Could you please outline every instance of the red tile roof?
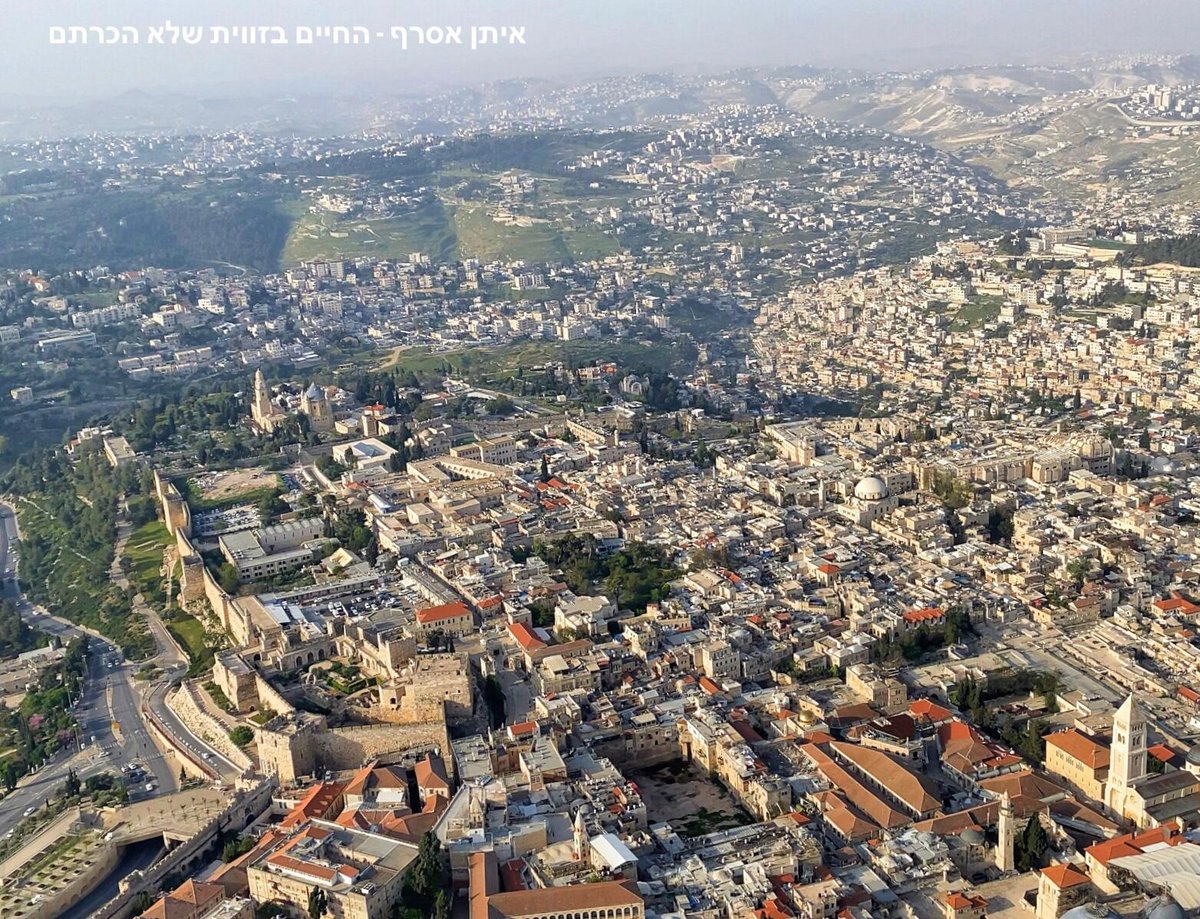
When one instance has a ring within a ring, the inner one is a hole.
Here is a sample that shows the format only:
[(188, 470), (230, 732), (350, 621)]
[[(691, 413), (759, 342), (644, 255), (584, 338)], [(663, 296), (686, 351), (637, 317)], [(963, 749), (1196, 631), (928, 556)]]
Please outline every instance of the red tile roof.
[(1045, 736), (1046, 745), (1057, 748), (1073, 759), (1084, 764), (1088, 769), (1097, 770), (1107, 768), (1109, 764), (1110, 752), (1108, 748), (1080, 732), (1073, 729), (1052, 733)]
[(450, 603), (429, 607), (419, 610), (416, 615), (417, 621), (422, 624), (428, 624), (471, 615), (470, 609), (461, 601), (455, 601)]
[(345, 786), (340, 783), (318, 783), (308, 790), (296, 805), (281, 822), (280, 827), (287, 829), (311, 819), (327, 817), (331, 809), (343, 793)]
[(1064, 864), (1056, 864), (1042, 870), (1041, 874), (1046, 877), (1060, 889), (1067, 889), (1088, 883), (1087, 876)]
[(939, 619), (944, 618), (945, 614), (942, 609), (934, 607), (927, 607), (920, 609), (907, 611), (903, 613), (904, 620), (908, 622), (927, 622)]
[(953, 713), (948, 709), (928, 699), (918, 699), (910, 702), (909, 713), (918, 720), (927, 720), (934, 723), (939, 723), (953, 718)]
[(523, 650), (528, 651), (546, 647), (546, 643), (540, 639), (533, 633), (531, 629), (524, 624), (519, 622), (508, 624), (508, 631), (513, 638)]

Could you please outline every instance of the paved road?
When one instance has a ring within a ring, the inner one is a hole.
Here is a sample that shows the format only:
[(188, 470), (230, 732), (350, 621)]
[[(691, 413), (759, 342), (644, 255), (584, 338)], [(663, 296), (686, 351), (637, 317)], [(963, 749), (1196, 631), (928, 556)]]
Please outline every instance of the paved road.
[[(140, 591), (133, 594), (132, 609), (134, 614), (143, 616), (147, 622), (151, 634), (158, 648), (158, 653), (154, 659), (155, 663), (164, 671), (170, 672), (177, 667), (187, 667), (188, 658), (167, 630), (161, 618), (155, 610), (148, 605)], [(110, 571), (110, 578), (123, 590), (134, 592), (134, 588), (119, 564), (121, 556), (133, 532), (133, 526), (128, 520), (120, 518), (117, 527), (117, 548)]]
[(165, 697), (174, 684), (162, 682), (150, 688), (146, 695), (146, 704), (160, 723), (174, 739), (194, 755), (204, 761), (223, 778), (230, 781), (241, 775), (243, 770), (231, 762), (216, 750), (195, 735), (172, 711), (166, 704)]
[[(154, 790), (148, 793), (143, 784), (130, 789), (134, 799), (173, 792), (177, 786), (177, 771), (154, 743), (140, 713), (140, 701), (133, 677), (134, 666), (124, 662), (116, 645), (58, 617), (48, 615), (21, 596), (15, 577), (18, 560), (17, 523), (10, 509), (0, 506), (0, 571), (4, 576), (4, 595), (15, 603), (23, 619), (34, 627), (57, 638), (64, 645), (79, 637), (89, 640), (89, 669), (75, 710), (80, 729), (79, 745), (62, 752), (38, 772), (24, 779), (14, 791), (0, 802), (0, 836), (9, 831), (30, 807), (40, 807), (62, 784), (72, 768), (83, 778), (106, 771), (115, 772), (130, 763), (139, 762), (147, 771)], [(115, 722), (119, 727), (120, 741), (112, 730)]]

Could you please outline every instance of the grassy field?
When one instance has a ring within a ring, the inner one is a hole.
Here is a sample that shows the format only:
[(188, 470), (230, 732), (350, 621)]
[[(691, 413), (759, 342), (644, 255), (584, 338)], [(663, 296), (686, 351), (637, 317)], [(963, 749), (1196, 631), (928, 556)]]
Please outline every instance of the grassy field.
[(605, 361), (613, 361), (623, 369), (649, 371), (670, 369), (678, 364), (686, 365), (687, 357), (678, 346), (668, 344), (652, 345), (629, 341), (608, 341), (594, 340), (573, 342), (528, 342), (501, 348), (466, 348), (448, 352), (433, 352), (426, 348), (410, 348), (393, 350), (381, 365), (382, 369), (427, 374), (439, 372), (444, 368), (478, 383), (506, 379), (519, 368), (529, 368), (550, 362), (561, 361), (573, 366), (585, 366)]
[(18, 507), (26, 565), (22, 569), (23, 580), (31, 576), (30, 565), (34, 551), (45, 560), (51, 574), (39, 583), (27, 583), (26, 592), (36, 602), (45, 604), (56, 614), (94, 629), (120, 645), (127, 657), (133, 660), (140, 659), (151, 651), (153, 644), (143, 617), (131, 614), (130, 602), (109, 578), (110, 555), (106, 558), (88, 558), (76, 549), (70, 532), (61, 521), (46, 514), (34, 503), (22, 502)]
[(617, 240), (592, 226), (571, 227), (571, 222), (554, 217), (525, 226), (511, 225), (493, 220), (486, 205), (449, 197), (444, 201), (431, 202), (406, 215), (382, 219), (344, 218), (332, 213), (308, 214), (298, 208), (281, 257), (282, 264), (290, 265), (309, 260), (367, 255), (401, 260), (418, 251), (436, 263), (468, 258), (483, 260), (520, 260), (536, 263), (602, 259), (622, 250)]
[(535, 223), (530, 226), (507, 225), (491, 218), (488, 208), (460, 206), (454, 209), (453, 214), (460, 258), (477, 258), (482, 261), (503, 260), (521, 260), (533, 263), (568, 261), (571, 257), (562, 235), (553, 223)]
[(976, 299), (963, 305), (959, 308), (951, 325), (951, 329), (955, 331), (965, 331), (977, 328), (995, 320), (999, 315), (1003, 304), (1001, 298), (989, 296), (981, 296)]
[(163, 560), (163, 549), (173, 541), (163, 522), (154, 520), (137, 529), (131, 536), (125, 547), (124, 553), (132, 561), (133, 566), (129, 573), (130, 580), (148, 601), (161, 606), (165, 601), (162, 586), (163, 578), (161, 572)]
[(404, 259), (414, 252), (421, 252), (436, 262), (453, 259), (458, 245), (452, 216), (440, 202), (433, 202), (409, 214), (398, 217), (370, 220), (358, 218), (342, 218), (332, 214), (303, 214), (293, 225), (284, 246), (281, 261), (285, 264), (295, 264), (307, 260), (368, 255), (392, 259)]
[(256, 504), (263, 499), (278, 491), (278, 485), (253, 488), (242, 492), (226, 494), (219, 497), (205, 497), (194, 479), (176, 479), (175, 484), (193, 511), (202, 511), (223, 509), (243, 504)]
[(214, 652), (205, 644), (205, 634), (203, 626), (195, 617), (177, 612), (166, 624), (168, 630), (185, 650), (190, 660), (189, 676), (197, 676), (209, 670), (213, 666)]

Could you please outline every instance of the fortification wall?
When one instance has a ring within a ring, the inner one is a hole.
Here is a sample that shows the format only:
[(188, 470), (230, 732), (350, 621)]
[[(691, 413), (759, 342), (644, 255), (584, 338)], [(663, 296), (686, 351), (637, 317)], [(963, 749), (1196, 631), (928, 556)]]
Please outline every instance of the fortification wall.
[(295, 710), (291, 703), (276, 690), (261, 674), (256, 672), (255, 679), (260, 708), (269, 708), (277, 714), (287, 714)]
[(444, 720), (406, 725), (389, 724), (338, 728), (316, 734), (313, 739), (316, 755), (320, 763), (330, 770), (354, 769), (371, 760), (378, 759), (385, 763), (398, 761), (410, 752), (437, 749), (450, 771), (454, 768), (449, 736)]
[(156, 892), (165, 878), (173, 873), (189, 869), (216, 839), (218, 832), (235, 833), (241, 830), (269, 807), (275, 783), (268, 779), (245, 791), (237, 792), (227, 809), (212, 820), (189, 840), (176, 846), (164, 858), (144, 872), (140, 877), (134, 876), (131, 883), (118, 895), (92, 914), (92, 919), (128, 919), (134, 915), (134, 904), (141, 891)]
[(191, 732), (217, 750), (241, 770), (250, 770), (254, 765), (248, 755), (229, 738), (227, 727), (220, 722), (204, 709), (194, 694), (198, 691), (191, 683), (183, 682), (177, 692), (167, 697), (167, 704), (175, 714)]

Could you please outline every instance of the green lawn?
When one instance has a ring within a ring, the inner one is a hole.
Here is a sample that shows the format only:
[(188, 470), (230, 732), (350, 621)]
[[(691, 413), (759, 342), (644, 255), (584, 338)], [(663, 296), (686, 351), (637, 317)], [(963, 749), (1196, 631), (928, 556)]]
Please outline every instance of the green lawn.
[(991, 296), (981, 296), (976, 299), (963, 305), (959, 308), (951, 325), (953, 331), (964, 331), (981, 327), (998, 318), (1003, 304), (1002, 298)]
[(205, 633), (202, 624), (195, 618), (189, 615), (178, 613), (166, 623), (167, 629), (185, 650), (190, 660), (189, 676), (197, 676), (212, 668), (215, 653), (205, 644)]
[(389, 259), (406, 259), (412, 252), (422, 252), (436, 263), (452, 260), (458, 242), (451, 216), (440, 202), (432, 202), (406, 215), (384, 219), (343, 218), (331, 213), (301, 215), (292, 226), (281, 259), (284, 264), (296, 264), (304, 260), (342, 258), (360, 255), (371, 255)]
[(503, 260), (521, 260), (534, 263), (570, 261), (571, 256), (562, 235), (553, 222), (535, 223), (530, 226), (517, 226), (499, 222), (490, 217), (489, 208), (461, 206), (454, 209), (453, 216), (459, 244), (459, 255), (463, 258), (475, 258), (482, 261)]
[(473, 382), (484, 384), (506, 379), (520, 368), (526, 369), (553, 361), (563, 361), (575, 366), (585, 366), (604, 361), (613, 361), (623, 369), (644, 371), (667, 370), (686, 363), (688, 357), (680, 347), (669, 343), (647, 344), (624, 340), (586, 340), (569, 342), (530, 342), (514, 344), (503, 348), (464, 348), (447, 352), (434, 352), (423, 347), (393, 350), (382, 366), (399, 372), (434, 373), (448, 365), (452, 372), (461, 374)]
[(169, 531), (161, 521), (154, 520), (137, 529), (131, 536), (125, 547), (125, 555), (131, 559), (133, 566), (130, 572), (130, 579), (137, 589), (151, 602), (157, 601), (160, 606), (166, 600), (163, 593), (161, 568), (163, 561), (163, 551), (172, 541)]

